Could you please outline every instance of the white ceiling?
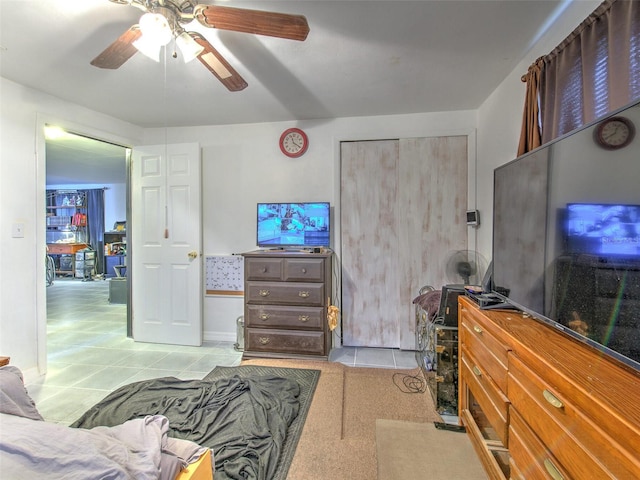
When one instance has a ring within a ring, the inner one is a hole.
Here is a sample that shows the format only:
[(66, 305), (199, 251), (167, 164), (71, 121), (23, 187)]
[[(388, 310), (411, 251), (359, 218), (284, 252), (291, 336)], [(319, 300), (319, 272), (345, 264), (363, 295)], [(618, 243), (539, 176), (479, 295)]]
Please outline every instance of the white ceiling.
[(559, 0), (296, 0), (237, 0), (216, 3), (230, 6), (305, 15), (311, 30), (304, 42), (212, 29), (193, 22), (186, 28), (204, 34), (249, 84), (245, 90), (231, 93), (196, 60), (187, 64), (170, 56), (159, 64), (138, 53), (117, 70), (105, 70), (90, 66), (90, 61), (133, 24), (137, 23), (142, 11), (128, 5), (121, 5), (105, 0), (0, 0), (0, 76), (142, 127), (210, 125), (267, 122), (477, 109), (528, 51), (563, 2)]
[(127, 175), (126, 164), (126, 148), (67, 132), (63, 137), (52, 140), (46, 139), (46, 184), (50, 186), (98, 184), (96, 185), (122, 184), (126, 182)]

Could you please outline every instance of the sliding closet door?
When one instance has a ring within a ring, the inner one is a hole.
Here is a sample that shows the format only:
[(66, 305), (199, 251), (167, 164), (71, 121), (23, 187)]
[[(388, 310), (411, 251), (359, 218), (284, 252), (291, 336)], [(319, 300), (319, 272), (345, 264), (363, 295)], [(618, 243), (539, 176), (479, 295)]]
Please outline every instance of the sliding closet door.
[(385, 141), (343, 142), (341, 146), (341, 187), (342, 289), (343, 344), (350, 346), (392, 347), (399, 345), (397, 294), (399, 290), (398, 245), (397, 217), (398, 213), (398, 192), (397, 171), (399, 142), (395, 140)]
[(468, 178), (467, 136), (449, 136), (443, 137), (404, 139), (400, 140), (399, 184), (402, 193), (399, 202), (402, 206), (398, 219), (399, 243), (399, 261), (401, 290), (399, 295), (400, 349), (415, 349), (415, 311), (412, 302), (422, 285), (430, 285), (437, 289), (448, 283), (453, 283), (447, 278), (446, 263), (452, 251), (468, 249), (468, 228), (466, 221)]
[(412, 301), (421, 286), (428, 284), (438, 288), (448, 283), (444, 267), (451, 251), (467, 248), (466, 208), (467, 204), (467, 137), (461, 136), (358, 142), (343, 142), (341, 149), (341, 209), (342, 297), (343, 345), (415, 349), (415, 319)]

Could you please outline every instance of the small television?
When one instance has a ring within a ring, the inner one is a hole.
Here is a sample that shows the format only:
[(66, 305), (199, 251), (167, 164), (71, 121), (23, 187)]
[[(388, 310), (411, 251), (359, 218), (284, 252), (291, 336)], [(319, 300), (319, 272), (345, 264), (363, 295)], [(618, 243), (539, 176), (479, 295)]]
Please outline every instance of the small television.
[(640, 260), (640, 205), (588, 203), (569, 203), (566, 209), (564, 229), (566, 241), (566, 254), (571, 255), (590, 255), (603, 261), (612, 260)]
[(262, 248), (307, 248), (330, 247), (330, 202), (304, 202), (302, 203), (257, 203), (257, 245)]

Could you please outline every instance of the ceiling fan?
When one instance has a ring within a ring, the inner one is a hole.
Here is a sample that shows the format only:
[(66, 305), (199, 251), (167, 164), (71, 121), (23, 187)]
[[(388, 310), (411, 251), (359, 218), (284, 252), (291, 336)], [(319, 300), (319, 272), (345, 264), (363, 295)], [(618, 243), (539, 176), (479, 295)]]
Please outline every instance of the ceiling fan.
[(200, 5), (191, 0), (108, 0), (114, 3), (133, 6), (145, 12), (142, 16), (139, 23), (132, 26), (95, 58), (91, 61), (91, 65), (101, 68), (116, 69), (121, 66), (138, 51), (158, 61), (160, 49), (174, 39), (186, 62), (196, 57), (229, 91), (239, 91), (245, 89), (248, 84), (217, 50), (199, 33), (185, 30), (185, 26), (195, 20), (205, 27), (304, 41), (310, 29), (304, 15), (296, 15), (215, 5)]

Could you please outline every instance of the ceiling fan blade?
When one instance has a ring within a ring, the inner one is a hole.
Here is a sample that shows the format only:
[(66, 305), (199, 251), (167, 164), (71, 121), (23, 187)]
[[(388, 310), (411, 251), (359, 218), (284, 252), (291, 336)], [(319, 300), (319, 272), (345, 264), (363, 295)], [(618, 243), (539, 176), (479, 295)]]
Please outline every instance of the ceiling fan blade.
[(94, 66), (107, 69), (116, 69), (121, 66), (138, 51), (133, 43), (142, 35), (138, 25), (133, 25), (116, 40), (95, 58), (90, 63)]
[(204, 48), (203, 52), (198, 57), (199, 61), (229, 90), (233, 92), (242, 90), (248, 86), (247, 82), (242, 78), (239, 74), (209, 42), (202, 36), (195, 32), (189, 32), (196, 42)]
[(247, 33), (271, 36), (294, 40), (302, 41), (306, 39), (309, 32), (309, 28), (306, 18), (302, 15), (295, 15), (272, 12), (213, 5), (198, 5), (196, 9), (196, 17), (201, 24), (208, 27)]

